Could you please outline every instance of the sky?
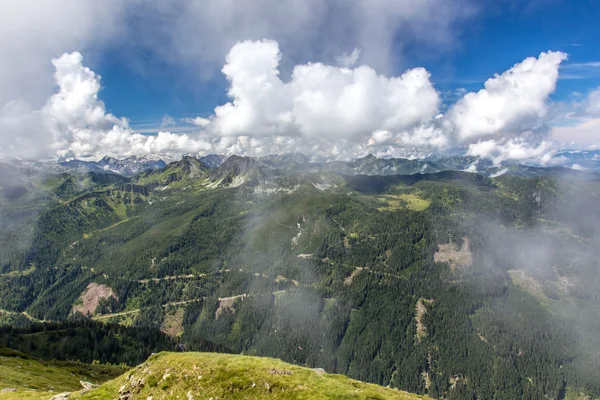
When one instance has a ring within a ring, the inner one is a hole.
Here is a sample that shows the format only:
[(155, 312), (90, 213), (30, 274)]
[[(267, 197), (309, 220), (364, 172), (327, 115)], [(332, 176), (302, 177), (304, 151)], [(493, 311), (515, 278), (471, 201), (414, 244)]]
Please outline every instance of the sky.
[(213, 153), (259, 155), (295, 151), (341, 160), (372, 154), (384, 157), (416, 157), (460, 153), (489, 158), (498, 163), (508, 160), (548, 162), (559, 149), (596, 147), (600, 142), (600, 4), (592, 0), (456, 0), (252, 0), (96, 1), (88, 0), (27, 0), (0, 3), (0, 155), (28, 158), (52, 157), (94, 159), (107, 155), (118, 157), (153, 154)]

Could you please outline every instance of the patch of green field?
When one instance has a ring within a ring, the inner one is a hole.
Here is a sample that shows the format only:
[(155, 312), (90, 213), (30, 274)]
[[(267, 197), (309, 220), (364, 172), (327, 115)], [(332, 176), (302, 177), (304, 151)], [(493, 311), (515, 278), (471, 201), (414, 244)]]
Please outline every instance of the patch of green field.
[(550, 304), (551, 300), (547, 297), (541, 284), (531, 277), (523, 270), (509, 270), (508, 272), (511, 279), (514, 284), (522, 290), (530, 294), (536, 298), (540, 303), (542, 305), (546, 306)]
[(588, 400), (592, 398), (583, 391), (579, 389), (569, 386), (567, 386), (565, 395), (564, 399), (567, 400)]
[(92, 365), (75, 362), (45, 362), (8, 349), (0, 349), (0, 390), (8, 390), (0, 393), (0, 399), (40, 399), (49, 398), (56, 394), (61, 392), (81, 390), (82, 388), (80, 381), (84, 381), (99, 384), (115, 377), (124, 372), (123, 368), (117, 366), (99, 365)]
[(415, 211), (423, 211), (427, 209), (430, 205), (430, 201), (425, 199), (420, 198), (419, 196), (413, 193), (407, 193), (403, 194), (390, 194), (379, 196), (377, 196), (377, 199), (385, 203), (386, 205), (377, 209), (383, 211), (390, 211), (402, 209), (407, 209)]
[[(84, 393), (75, 393), (72, 398), (95, 399), (117, 399), (122, 393), (134, 393), (136, 398), (155, 398), (250, 399), (264, 398), (275, 399), (428, 399), (424, 396), (419, 396), (393, 389), (356, 381), (344, 376), (292, 365), (276, 359), (225, 354), (207, 353), (161, 353), (153, 356), (145, 363), (114, 380), (107, 382), (97, 389)], [(138, 383), (143, 380), (143, 384)]]
[(34, 264), (30, 264), (28, 268), (21, 271), (15, 270), (9, 272), (4, 274), (0, 274), (0, 276), (13, 277), (21, 276), (25, 276), (29, 275), (36, 270), (36, 268)]

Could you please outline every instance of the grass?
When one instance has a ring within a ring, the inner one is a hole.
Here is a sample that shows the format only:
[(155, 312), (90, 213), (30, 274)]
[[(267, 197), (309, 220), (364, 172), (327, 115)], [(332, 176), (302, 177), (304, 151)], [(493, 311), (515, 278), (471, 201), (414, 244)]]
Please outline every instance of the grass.
[(21, 271), (15, 270), (9, 272), (4, 274), (0, 274), (0, 276), (13, 277), (23, 276), (27, 276), (29, 275), (36, 270), (36, 268), (34, 264), (30, 264), (28, 268)]
[(60, 392), (70, 392), (82, 389), (80, 381), (84, 381), (99, 384), (115, 377), (124, 372), (123, 368), (117, 366), (97, 365), (92, 365), (74, 362), (45, 362), (8, 349), (0, 349), (0, 389), (16, 389), (16, 392), (0, 392), (0, 399), (47, 399)]
[(541, 283), (537, 281), (526, 273), (526, 271), (522, 270), (509, 270), (508, 272), (512, 282), (518, 287), (522, 290), (530, 294), (537, 299), (539, 303), (543, 306), (547, 306), (551, 305), (552, 301), (545, 294)]
[(147, 245), (153, 241), (160, 240), (166, 236), (175, 236), (180, 235), (199, 212), (197, 208), (184, 214), (169, 218), (152, 226), (152, 227), (140, 235), (126, 243), (122, 246), (121, 251), (126, 252), (131, 252), (140, 251), (146, 248)]
[[(72, 398), (93, 399), (116, 399), (122, 393), (129, 391), (137, 398), (152, 398), (237, 399), (254, 399), (259, 398), (280, 399), (409, 399), (427, 398), (388, 388), (356, 381), (341, 375), (323, 373), (307, 368), (292, 365), (276, 359), (213, 353), (161, 353), (151, 357), (148, 361), (116, 379), (105, 383), (100, 388), (84, 393), (77, 393)], [(144, 384), (138, 384), (142, 379)]]
[(425, 211), (430, 205), (430, 201), (419, 197), (415, 194), (411, 193), (407, 193), (403, 194), (389, 194), (376, 197), (379, 200), (385, 202), (386, 206), (377, 208), (380, 211), (390, 211), (402, 209), (407, 209), (415, 211)]

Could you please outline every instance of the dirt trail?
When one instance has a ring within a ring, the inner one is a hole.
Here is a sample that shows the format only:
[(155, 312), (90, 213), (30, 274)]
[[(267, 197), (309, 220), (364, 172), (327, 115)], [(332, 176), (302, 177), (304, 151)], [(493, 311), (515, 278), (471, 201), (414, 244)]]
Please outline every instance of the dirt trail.
[(184, 279), (192, 279), (204, 277), (214, 274), (222, 273), (231, 271), (228, 269), (217, 270), (217, 271), (198, 274), (179, 275), (167, 276), (160, 278), (151, 278), (138, 280), (136, 281), (143, 284), (147, 284), (151, 282), (156, 283), (163, 281), (175, 280)]
[[(104, 320), (116, 317), (140, 313), (141, 309), (135, 309), (133, 310), (108, 314), (98, 315), (93, 318), (95, 320)], [(171, 306), (183, 305), (198, 301), (198, 299), (194, 299), (192, 300), (187, 300), (183, 301), (171, 302), (161, 305), (164, 308)]]

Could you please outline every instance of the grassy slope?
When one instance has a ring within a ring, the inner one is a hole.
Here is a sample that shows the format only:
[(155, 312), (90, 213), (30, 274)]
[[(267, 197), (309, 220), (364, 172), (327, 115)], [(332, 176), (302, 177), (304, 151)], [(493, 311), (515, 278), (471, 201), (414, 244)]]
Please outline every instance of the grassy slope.
[[(134, 398), (146, 399), (149, 395), (157, 399), (161, 398), (228, 399), (254, 399), (259, 398), (282, 399), (411, 399), (426, 398), (397, 390), (360, 382), (341, 375), (331, 374), (321, 374), (311, 369), (288, 364), (276, 359), (212, 353), (161, 353), (150, 357), (148, 361), (116, 379), (105, 383), (99, 388), (86, 393), (78, 393), (73, 397), (87, 399), (114, 399), (119, 397), (119, 393), (131, 392)], [(144, 385), (137, 383), (143, 379)]]
[(80, 380), (98, 384), (110, 379), (123, 372), (122, 367), (101, 365), (91, 365), (74, 362), (46, 362), (25, 356), (18, 356), (16, 352), (0, 349), (0, 389), (16, 389), (16, 392), (0, 392), (0, 399), (42, 399), (49, 398), (60, 392), (81, 390)]

